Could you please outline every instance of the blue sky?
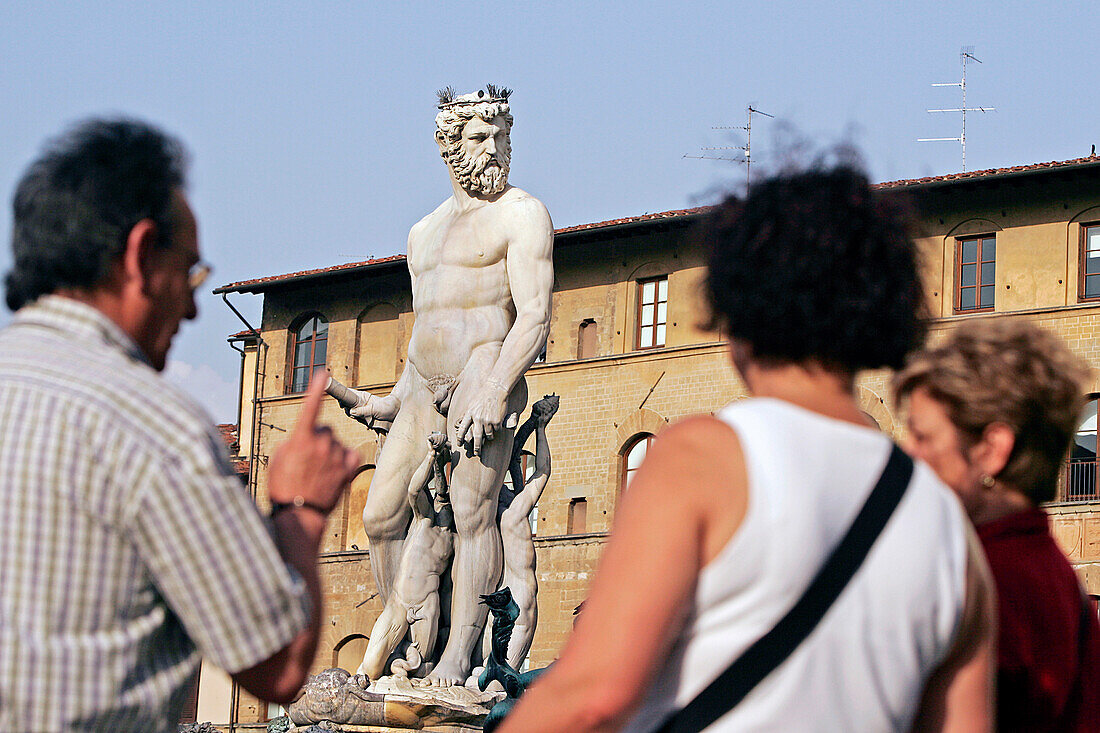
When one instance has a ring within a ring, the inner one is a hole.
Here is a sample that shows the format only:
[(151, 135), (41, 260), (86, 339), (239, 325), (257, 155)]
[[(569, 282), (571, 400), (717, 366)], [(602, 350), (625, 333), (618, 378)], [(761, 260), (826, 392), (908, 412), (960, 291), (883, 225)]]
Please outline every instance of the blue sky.
[[(918, 138), (958, 135), (958, 115), (929, 115), (925, 109), (959, 106), (959, 91), (930, 85), (960, 79), (959, 48), (970, 45), (983, 63), (968, 67), (968, 104), (996, 107), (996, 113), (968, 115), (968, 170), (1082, 157), (1100, 140), (1100, 99), (1094, 84), (1100, 54), (1088, 32), (1100, 15), (1094, 3), (956, 2), (886, 3), (720, 2), (390, 3), (358, 2), (38, 2), (6, 0), (0, 30), (0, 200), (0, 231), (10, 232), (10, 201), (15, 182), (46, 138), (88, 115), (123, 113), (148, 119), (184, 139), (193, 154), (190, 189), (205, 258), (215, 264), (214, 285), (403, 252), (408, 228), (449, 194), (448, 179), (432, 138), (435, 90), (450, 84), (465, 92), (490, 82), (513, 87), (513, 183), (543, 199), (558, 227), (708, 203), (719, 190), (744, 184), (743, 165), (690, 158), (704, 146), (743, 144), (743, 132), (713, 130), (714, 125), (743, 125), (749, 102), (777, 117), (753, 121), (753, 157), (764, 169), (802, 142), (817, 150), (848, 140), (861, 150), (871, 178), (880, 181), (956, 172), (962, 165), (957, 143), (916, 143)], [(200, 297), (200, 317), (178, 335), (169, 375), (192, 390), (220, 421), (233, 421), (238, 360), (224, 338), (243, 327), (219, 299), (205, 291)], [(261, 303), (257, 296), (236, 296), (233, 303), (256, 323)], [(11, 267), (7, 241), (0, 250), (0, 271)]]

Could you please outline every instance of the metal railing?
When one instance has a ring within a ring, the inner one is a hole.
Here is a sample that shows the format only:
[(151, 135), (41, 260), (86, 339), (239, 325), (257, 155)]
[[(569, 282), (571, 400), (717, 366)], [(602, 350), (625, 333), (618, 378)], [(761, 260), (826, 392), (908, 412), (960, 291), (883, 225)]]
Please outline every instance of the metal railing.
[(1100, 499), (1097, 482), (1098, 475), (1097, 470), (1098, 464), (1096, 458), (1085, 458), (1081, 459), (1070, 459), (1066, 464), (1060, 500), (1066, 502), (1092, 501)]

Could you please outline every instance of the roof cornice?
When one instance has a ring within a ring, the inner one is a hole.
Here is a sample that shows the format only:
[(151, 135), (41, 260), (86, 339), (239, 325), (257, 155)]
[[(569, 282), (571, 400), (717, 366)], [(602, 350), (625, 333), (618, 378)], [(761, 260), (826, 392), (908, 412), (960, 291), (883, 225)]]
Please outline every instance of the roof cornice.
[[(920, 192), (932, 189), (1049, 173), (1059, 171), (1100, 170), (1100, 156), (1093, 155), (1084, 158), (964, 172), (874, 184), (873, 188), (887, 192), (902, 191)], [(321, 279), (358, 274), (362, 272), (404, 266), (406, 255), (393, 256), (236, 282), (216, 288), (213, 292), (217, 294), (234, 292), (247, 293), (261, 293), (274, 288), (297, 285)], [(567, 244), (571, 241), (587, 239), (588, 235), (670, 224), (686, 225), (710, 211), (709, 206), (658, 212), (555, 229), (555, 243)]]

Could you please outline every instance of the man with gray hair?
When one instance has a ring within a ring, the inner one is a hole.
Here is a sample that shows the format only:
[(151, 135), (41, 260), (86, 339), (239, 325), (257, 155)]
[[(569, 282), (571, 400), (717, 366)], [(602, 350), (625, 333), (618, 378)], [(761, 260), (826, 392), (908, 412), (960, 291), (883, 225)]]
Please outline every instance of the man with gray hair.
[(348, 414), (370, 426), (393, 421), (380, 455), (362, 518), (370, 541), (372, 569), (382, 598), (388, 601), (397, 575), (410, 514), (406, 493), (414, 471), (429, 450), (423, 436), (435, 431), (445, 432), (456, 451), (450, 485), (456, 532), (451, 623), (446, 649), (428, 677), (434, 685), (464, 684), (487, 616), (478, 596), (495, 591), (502, 569), (501, 537), (496, 518), (497, 497), (510, 456), (514, 427), (528, 400), (524, 373), (544, 348), (549, 326), (553, 275), (552, 254), (553, 226), (543, 203), (507, 182), (512, 119), (508, 102), (509, 90), (488, 85), (485, 90), (457, 96), (451, 87), (439, 92), (436, 141), (450, 171), (453, 195), (413, 227), (408, 238), (408, 258), (415, 317), (405, 369), (390, 396), (380, 397), (359, 391)]
[(338, 503), (358, 461), (315, 422), (323, 396), (324, 378), (314, 379), (297, 425), (269, 460), (271, 521), (264, 520), (234, 473), (212, 420), (193, 399), (160, 377), (180, 322), (197, 317), (194, 293), (210, 271), (200, 258), (196, 222), (184, 191), (184, 148), (148, 124), (130, 120), (88, 120), (51, 143), (23, 176), (14, 195), (13, 267), (6, 279), (6, 301), (16, 316), (0, 333), (0, 565), (0, 731), (174, 732), (201, 655), (231, 674), (242, 687), (263, 700), (291, 702), (309, 671), (319, 639), (321, 598), (316, 559), (328, 512)]

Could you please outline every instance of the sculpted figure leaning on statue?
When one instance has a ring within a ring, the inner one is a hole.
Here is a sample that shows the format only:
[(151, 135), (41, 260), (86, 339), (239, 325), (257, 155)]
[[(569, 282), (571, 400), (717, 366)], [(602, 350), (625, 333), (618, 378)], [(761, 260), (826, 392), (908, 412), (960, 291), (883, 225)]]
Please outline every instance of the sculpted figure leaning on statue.
[(407, 254), (415, 318), (405, 369), (391, 394), (385, 397), (355, 391), (358, 404), (347, 412), (368, 426), (393, 421), (379, 458), (362, 518), (370, 542), (372, 569), (384, 602), (393, 591), (410, 514), (407, 492), (413, 473), (430, 449), (424, 437), (434, 431), (445, 431), (457, 455), (450, 480), (456, 533), (450, 634), (442, 656), (427, 678), (435, 685), (463, 684), (471, 670), (473, 653), (487, 618), (478, 596), (496, 591), (502, 568), (501, 538), (496, 518), (498, 495), (509, 460), (515, 423), (528, 402), (524, 374), (544, 347), (548, 333), (553, 279), (551, 219), (543, 203), (507, 182), (512, 119), (508, 103), (509, 91), (488, 85), (485, 91), (456, 96), (451, 88), (441, 91), (435, 138), (450, 170), (453, 195), (410, 229)]

